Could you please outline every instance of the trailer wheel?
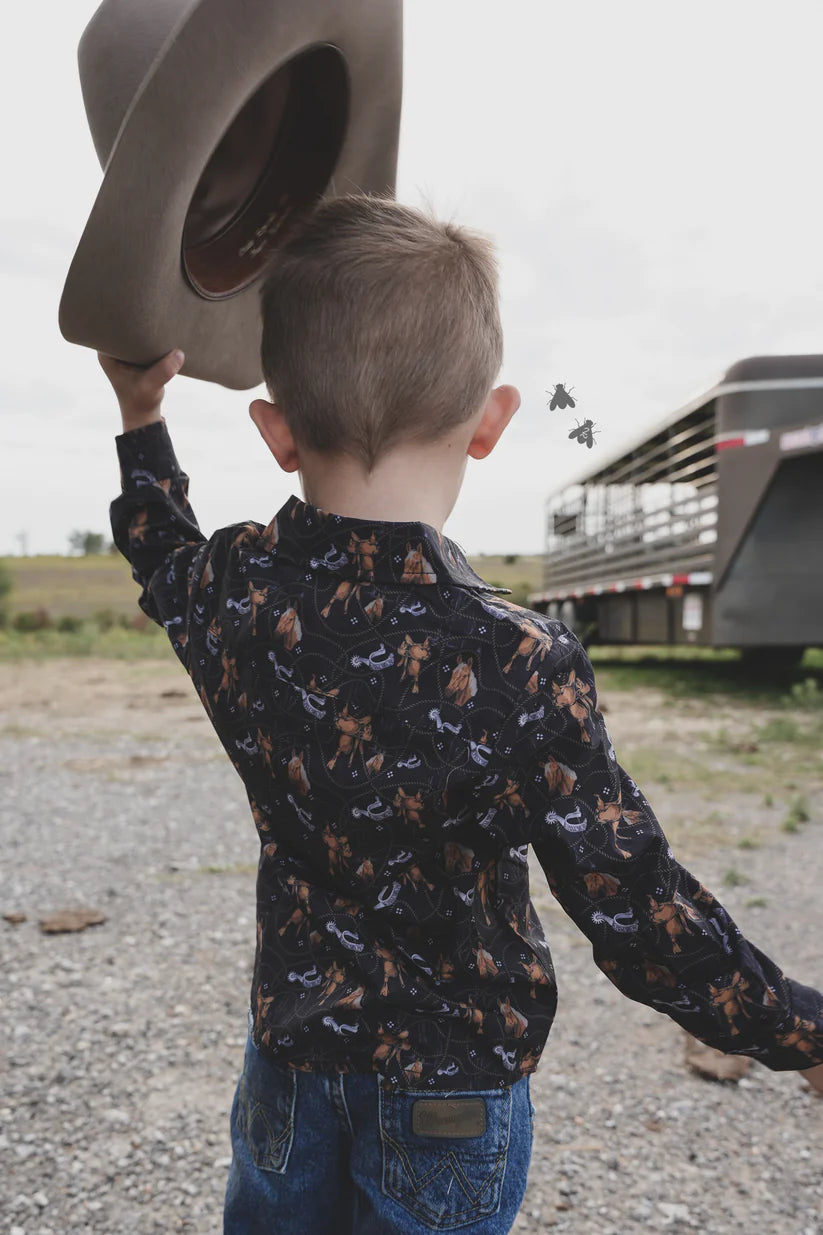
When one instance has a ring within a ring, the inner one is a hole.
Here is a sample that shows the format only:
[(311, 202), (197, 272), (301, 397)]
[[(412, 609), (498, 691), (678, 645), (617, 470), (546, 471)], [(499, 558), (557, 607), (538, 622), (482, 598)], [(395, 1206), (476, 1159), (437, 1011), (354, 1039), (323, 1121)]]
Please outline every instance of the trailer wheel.
[(770, 677), (777, 677), (790, 674), (798, 668), (806, 650), (804, 646), (761, 646), (741, 648), (740, 663), (748, 671), (754, 674), (766, 675)]

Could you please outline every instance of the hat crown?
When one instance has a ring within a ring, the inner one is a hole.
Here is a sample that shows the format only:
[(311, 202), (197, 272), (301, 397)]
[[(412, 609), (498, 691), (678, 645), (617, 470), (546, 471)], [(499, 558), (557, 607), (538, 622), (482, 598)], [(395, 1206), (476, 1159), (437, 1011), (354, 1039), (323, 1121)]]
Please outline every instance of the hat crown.
[(83, 30), (78, 49), (78, 62), (82, 93), (90, 131), (101, 167), (105, 169), (124, 119), (140, 87), (168, 41), (200, 0), (104, 0)]
[(150, 365), (167, 352), (170, 338), (186, 352), (186, 375), (244, 390), (262, 382), (260, 282), (296, 223), (326, 197), (358, 191), (393, 195), (402, 86), (402, 0), (95, 0), (77, 49), (81, 96), (103, 179), (66, 279), (59, 307), (59, 328), (66, 339), (137, 365)]

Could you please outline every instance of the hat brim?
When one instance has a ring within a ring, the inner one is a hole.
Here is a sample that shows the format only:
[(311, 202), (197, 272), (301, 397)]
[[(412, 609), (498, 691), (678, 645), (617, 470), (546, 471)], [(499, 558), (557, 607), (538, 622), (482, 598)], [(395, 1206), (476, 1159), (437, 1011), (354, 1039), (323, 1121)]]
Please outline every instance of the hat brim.
[(333, 46), (342, 56), (348, 76), (348, 119), (339, 156), (324, 197), (356, 192), (394, 193), (402, 84), (402, 10), (400, 0), (356, 0), (277, 4), (269, 0), (200, 0), (186, 17), (132, 101), (107, 162), (104, 177), (68, 273), (59, 308), (59, 327), (65, 339), (137, 364), (150, 364), (176, 345), (187, 354), (182, 373), (243, 391), (261, 383), (259, 278), (228, 297), (205, 298), (185, 278), (180, 250), (186, 217), (199, 177), (235, 115), (277, 69), (315, 46)]

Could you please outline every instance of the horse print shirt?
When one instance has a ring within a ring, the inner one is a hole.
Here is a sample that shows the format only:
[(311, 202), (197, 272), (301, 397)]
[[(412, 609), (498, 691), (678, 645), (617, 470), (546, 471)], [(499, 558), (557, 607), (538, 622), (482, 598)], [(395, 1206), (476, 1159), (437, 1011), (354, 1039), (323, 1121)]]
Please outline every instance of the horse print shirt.
[(164, 628), (246, 790), (260, 845), (251, 1019), (254, 1042), (273, 1061), (305, 1071), (378, 1072), (388, 1085), (426, 1090), (479, 1089), (508, 1085), (537, 1068), (556, 1011), (557, 994), (550, 950), (529, 895), (528, 852), (533, 849), (555, 898), (592, 943), (594, 961), (625, 996), (666, 1013), (697, 1038), (728, 1053), (752, 1056), (774, 1070), (803, 1069), (823, 1061), (823, 995), (794, 980), (744, 937), (718, 900), (677, 861), (646, 798), (617, 760), (601, 713), (590, 659), (567, 625), (511, 603), (473, 571), (459, 546), (424, 522), (390, 522), (339, 516), (291, 496), (266, 526), (251, 521), (224, 528), (207, 539), (199, 529), (164, 420), (116, 436), (123, 489), (109, 510), (115, 543), (132, 565), (142, 611)]

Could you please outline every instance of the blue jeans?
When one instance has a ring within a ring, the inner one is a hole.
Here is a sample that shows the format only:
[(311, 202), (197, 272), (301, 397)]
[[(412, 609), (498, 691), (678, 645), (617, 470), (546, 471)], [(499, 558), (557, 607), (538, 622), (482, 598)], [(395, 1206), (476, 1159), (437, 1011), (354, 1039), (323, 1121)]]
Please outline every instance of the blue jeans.
[[(233, 1155), (225, 1195), (223, 1235), (421, 1235), (425, 1232), (459, 1230), (462, 1235), (502, 1235), (510, 1231), (523, 1199), (532, 1150), (534, 1114), (527, 1074), (507, 1089), (429, 1093), (384, 1088), (379, 1074), (305, 1073), (277, 1065), (261, 1053), (248, 1035), (242, 1072), (233, 1099), (230, 1124)], [(468, 1098), (475, 1102), (443, 1109), (442, 1101)], [(448, 1135), (450, 1117), (463, 1135)]]

